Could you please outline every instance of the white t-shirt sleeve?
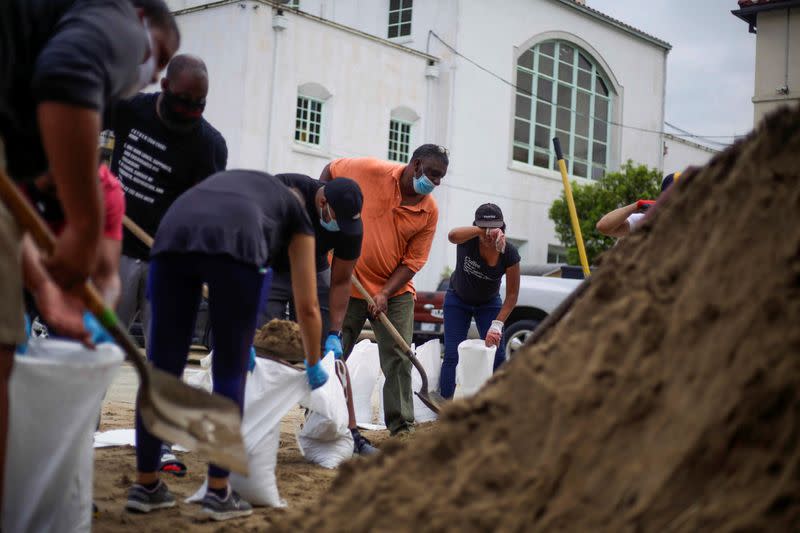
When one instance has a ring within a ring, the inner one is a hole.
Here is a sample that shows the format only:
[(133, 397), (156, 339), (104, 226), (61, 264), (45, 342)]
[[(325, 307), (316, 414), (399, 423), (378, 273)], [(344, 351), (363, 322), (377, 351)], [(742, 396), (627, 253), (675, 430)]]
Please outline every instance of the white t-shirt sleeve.
[(629, 230), (632, 231), (638, 226), (645, 217), (645, 213), (633, 213), (627, 218), (627, 222), (629, 226)]

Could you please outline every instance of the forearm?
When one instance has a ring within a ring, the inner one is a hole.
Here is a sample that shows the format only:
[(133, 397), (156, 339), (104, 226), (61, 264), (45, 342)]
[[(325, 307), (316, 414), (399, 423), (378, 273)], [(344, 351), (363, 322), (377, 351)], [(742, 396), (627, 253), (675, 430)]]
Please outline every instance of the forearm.
[(73, 227), (86, 241), (88, 247), (100, 242), (103, 216), (103, 206), (97, 174), (98, 162), (98, 139), (100, 131), (100, 115), (95, 111), (53, 102), (44, 102), (38, 106), (38, 119), (43, 143), (48, 159), (49, 167), (65, 217), (67, 224)]
[(331, 285), (329, 293), (329, 326), (331, 331), (341, 331), (344, 319), (349, 301), (351, 289), (351, 279), (355, 265), (357, 260), (344, 260), (334, 256), (332, 261), (331, 272)]
[(508, 317), (513, 310), (516, 305), (517, 299), (516, 295), (513, 295), (513, 297), (509, 297), (508, 294), (496, 318), (497, 321), (505, 322)]
[(382, 293), (388, 298), (392, 296), (411, 280), (416, 273), (405, 265), (399, 265), (386, 282), (381, 290)]
[(633, 203), (629, 205), (621, 207), (606, 214), (596, 223), (596, 229), (602, 234), (610, 236), (621, 236), (627, 233), (627, 218), (638, 211), (637, 203)]
[(451, 230), (448, 235), (449, 241), (454, 244), (460, 244), (479, 236), (485, 232), (485, 229), (474, 226), (468, 226), (466, 227), (458, 227)]

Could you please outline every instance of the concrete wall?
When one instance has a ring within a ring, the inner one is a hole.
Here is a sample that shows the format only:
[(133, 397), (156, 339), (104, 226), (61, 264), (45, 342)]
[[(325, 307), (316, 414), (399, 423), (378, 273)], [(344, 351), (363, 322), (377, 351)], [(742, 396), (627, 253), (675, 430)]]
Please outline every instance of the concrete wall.
[(664, 141), (665, 150), (663, 171), (665, 175), (674, 172), (683, 170), (689, 166), (702, 166), (708, 163), (709, 161), (719, 151), (670, 135), (666, 135)]
[[(756, 125), (766, 114), (782, 105), (800, 103), (800, 8), (795, 7), (791, 9), (778, 9), (759, 13), (757, 19), (757, 31), (755, 89), (753, 100), (754, 106), (754, 121)], [(778, 88), (788, 86), (788, 94), (778, 94)]]

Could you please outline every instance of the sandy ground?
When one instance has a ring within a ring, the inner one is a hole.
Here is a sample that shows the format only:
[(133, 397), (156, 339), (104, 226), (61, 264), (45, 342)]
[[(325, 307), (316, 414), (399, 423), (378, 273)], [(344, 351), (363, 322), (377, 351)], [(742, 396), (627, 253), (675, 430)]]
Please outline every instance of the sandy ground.
[[(337, 472), (307, 462), (301, 455), (294, 436), (303, 418), (303, 412), (299, 407), (292, 410), (281, 422), (281, 440), (278, 455), (277, 478), (281, 496), (289, 505), (289, 509), (257, 508), (251, 517), (219, 523), (207, 520), (200, 511), (199, 505), (183, 503), (183, 499), (193, 494), (203, 482), (206, 466), (193, 453), (177, 454), (188, 467), (188, 475), (181, 479), (167, 474), (164, 479), (178, 500), (177, 508), (142, 515), (129, 513), (124, 510), (126, 492), (135, 477), (135, 453), (133, 447), (103, 448), (95, 450), (95, 485), (94, 498), (99, 510), (94, 521), (94, 530), (103, 532), (156, 531), (260, 531), (289, 512), (317, 500), (330, 486)], [(126, 364), (120, 371), (108, 393), (103, 406), (101, 431), (133, 427), (135, 394), (138, 383), (134, 370)], [(379, 447), (390, 438), (385, 430), (362, 433)], [(357, 457), (354, 461), (366, 461)]]

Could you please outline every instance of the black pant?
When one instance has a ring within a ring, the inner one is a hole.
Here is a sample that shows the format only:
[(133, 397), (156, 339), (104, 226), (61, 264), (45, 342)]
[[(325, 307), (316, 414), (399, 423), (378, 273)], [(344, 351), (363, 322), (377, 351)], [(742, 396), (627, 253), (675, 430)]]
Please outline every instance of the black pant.
[[(267, 297), (266, 305), (262, 305), (263, 309), (258, 318), (258, 327), (262, 326), (273, 318), (296, 321), (296, 313), (293, 303), (291, 279), (290, 272), (274, 272), (270, 291)], [(322, 321), (322, 333), (321, 344), (323, 345), (329, 329), (329, 301), (330, 279), (331, 270), (330, 268), (317, 273), (317, 289)]]

